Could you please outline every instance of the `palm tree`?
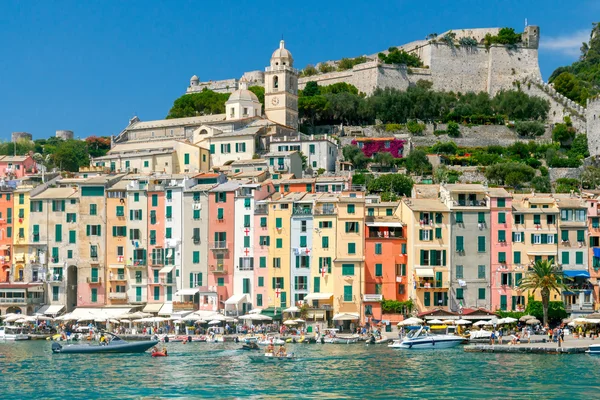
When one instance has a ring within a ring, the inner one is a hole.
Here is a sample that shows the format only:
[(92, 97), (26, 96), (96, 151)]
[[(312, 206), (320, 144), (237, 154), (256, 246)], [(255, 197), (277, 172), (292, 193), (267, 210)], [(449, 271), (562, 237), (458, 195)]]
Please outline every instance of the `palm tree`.
[(563, 281), (563, 275), (561, 270), (557, 266), (546, 260), (540, 260), (535, 262), (532, 269), (528, 271), (526, 277), (521, 281), (520, 288), (526, 290), (540, 290), (542, 299), (543, 313), (543, 324), (547, 326), (548, 320), (548, 312), (550, 295), (553, 290), (560, 294), (561, 289), (567, 289)]

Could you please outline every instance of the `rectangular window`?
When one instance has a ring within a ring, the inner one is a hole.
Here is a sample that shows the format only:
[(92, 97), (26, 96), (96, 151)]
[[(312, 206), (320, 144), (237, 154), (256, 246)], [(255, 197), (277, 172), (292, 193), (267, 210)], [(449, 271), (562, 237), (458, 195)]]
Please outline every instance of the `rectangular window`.
[(77, 231), (75, 230), (70, 230), (69, 233), (69, 242), (70, 244), (74, 244), (76, 243)]
[(524, 215), (522, 214), (515, 214), (514, 217), (514, 223), (517, 224), (524, 224)]
[(460, 224), (464, 223), (463, 220), (463, 213), (461, 211), (457, 211), (455, 214), (455, 220), (457, 224)]
[(507, 296), (505, 295), (501, 295), (500, 298), (500, 309), (504, 311), (508, 310), (507, 309)]
[(281, 268), (281, 258), (277, 257), (273, 258), (273, 268)]
[(497, 201), (497, 207), (505, 207), (505, 198), (498, 198)]
[(499, 212), (498, 215), (498, 223), (504, 224), (505, 222), (506, 224), (506, 213), (502, 212)]
[(534, 214), (533, 219), (534, 224), (536, 225), (540, 225), (541, 223), (541, 218), (540, 214)]
[(347, 213), (350, 214), (355, 214), (355, 205), (353, 204), (348, 204), (347, 207)]
[(436, 227), (435, 230), (435, 238), (438, 239), (442, 239), (442, 228), (440, 228)]
[(478, 265), (478, 279), (485, 279), (486, 277), (486, 269), (485, 265)]
[(518, 243), (522, 243), (524, 240), (524, 236), (523, 232), (513, 232), (512, 234), (513, 238), (513, 242)]
[(24, 194), (19, 194), (19, 205), (23, 205), (24, 203)]
[(200, 252), (198, 251), (193, 251), (193, 258), (192, 263), (195, 264), (199, 264), (200, 262)]
[(266, 227), (267, 225), (267, 218), (265, 217), (261, 217), (260, 220), (260, 227)]
[(578, 251), (574, 254), (576, 255), (575, 261), (576, 259), (575, 264), (580, 265), (584, 264), (583, 263), (584, 253), (580, 251)]
[(577, 230), (577, 242), (582, 243), (586, 242), (585, 241), (585, 231), (583, 230)]
[(484, 288), (479, 288), (478, 291), (478, 299), (481, 300), (485, 300), (486, 298), (486, 289)]
[(431, 292), (424, 292), (423, 302), (425, 307), (429, 307), (431, 304)]
[(356, 244), (354, 243), (348, 243), (348, 254), (356, 254)]
[(56, 226), (55, 224), (55, 241), (58, 242), (62, 242), (62, 226), (61, 224), (57, 224)]
[(569, 252), (567, 251), (563, 251), (562, 254), (561, 261), (562, 259), (562, 264), (569, 264)]
[(52, 261), (53, 263), (57, 263), (60, 261), (59, 256), (59, 248), (57, 247), (53, 247), (52, 250)]
[(521, 264), (521, 252), (519, 251), (514, 251), (513, 256), (513, 263), (516, 264)]
[(32, 239), (34, 243), (35, 243), (39, 242), (40, 238), (39, 229), (39, 225), (33, 225), (32, 234)]
[(485, 224), (486, 220), (485, 222), (485, 213), (483, 212), (479, 212), (478, 215), (478, 223), (483, 224)]
[(184, 164), (186, 165), (190, 164), (190, 155), (189, 153), (185, 153), (184, 156)]
[(300, 247), (307, 247), (307, 237), (305, 236), (300, 236)]
[(168, 239), (172, 238), (172, 228), (168, 227), (167, 229), (166, 227), (166, 232), (165, 237)]
[(462, 236), (456, 236), (456, 252), (464, 252), (464, 237)]
[(419, 229), (419, 239), (422, 241), (431, 241), (432, 239), (432, 231), (430, 230), (421, 229), (420, 231)]
[(250, 227), (250, 215), (244, 215), (244, 227)]
[(506, 253), (504, 252), (499, 252), (498, 255), (498, 261), (501, 263), (506, 263)]
[(277, 238), (276, 241), (276, 248), (283, 248), (283, 239), (279, 238)]
[(342, 275), (346, 276), (350, 276), (354, 275), (354, 264), (342, 264)]
[(463, 265), (456, 265), (455, 270), (456, 279), (463, 279), (464, 275), (463, 274)]
[(329, 247), (329, 238), (327, 236), (323, 236), (322, 239), (322, 248), (324, 249), (328, 249)]
[(498, 242), (502, 243), (505, 242), (506, 242), (506, 231), (504, 230), (499, 230), (498, 233)]
[(276, 218), (276, 227), (277, 229), (281, 229), (282, 227), (282, 218)]
[(359, 231), (359, 223), (357, 222), (347, 222), (346, 221), (345, 226), (346, 233), (358, 233)]
[(457, 288), (456, 291), (456, 298), (460, 300), (463, 299), (464, 299), (463, 289), (461, 288)]
[(478, 252), (485, 252), (486, 250), (486, 245), (485, 236), (479, 236), (478, 239)]
[(249, 248), (250, 246), (250, 236), (244, 236), (243, 242), (244, 240), (244, 246), (245, 248)]
[(382, 264), (375, 264), (375, 276), (378, 277), (382, 277)]
[(380, 255), (382, 254), (382, 244), (380, 243), (375, 243), (375, 254)]
[(344, 302), (352, 302), (353, 300), (352, 286), (350, 285), (345, 285), (344, 288)]
[(76, 223), (77, 219), (76, 213), (67, 213), (66, 216), (66, 222), (69, 223)]
[(266, 268), (266, 265), (267, 261), (266, 257), (262, 256), (259, 259), (259, 267), (262, 268)]
[(96, 303), (97, 301), (97, 288), (92, 288), (91, 290), (91, 294), (90, 299), (92, 303)]
[(515, 273), (515, 285), (516, 287), (520, 286), (522, 280), (523, 274), (521, 273)]

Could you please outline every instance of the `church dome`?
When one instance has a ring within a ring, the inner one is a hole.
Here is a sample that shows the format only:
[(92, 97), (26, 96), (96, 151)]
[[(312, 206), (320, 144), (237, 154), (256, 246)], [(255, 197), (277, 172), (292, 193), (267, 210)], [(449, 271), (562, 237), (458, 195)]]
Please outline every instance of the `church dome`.
[(288, 65), (292, 66), (293, 62), (293, 58), (291, 52), (287, 49), (285, 47), (285, 43), (283, 39), (282, 41), (281, 39), (279, 48), (274, 51), (272, 55), (271, 59), (286, 59), (288, 60), (287, 65)]
[(193, 75), (190, 80), (193, 81), (199, 81), (199, 79), (197, 75)]
[(258, 97), (251, 91), (247, 89), (238, 89), (231, 94), (228, 100), (228, 102), (235, 101), (252, 101), (259, 102)]

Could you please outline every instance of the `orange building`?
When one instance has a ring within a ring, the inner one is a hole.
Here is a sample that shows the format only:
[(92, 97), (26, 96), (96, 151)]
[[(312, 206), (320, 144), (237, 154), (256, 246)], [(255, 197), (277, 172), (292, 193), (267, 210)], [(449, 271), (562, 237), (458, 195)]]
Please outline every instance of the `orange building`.
[(365, 264), (364, 291), (365, 317), (377, 320), (382, 320), (381, 300), (389, 300), (406, 301), (408, 298), (406, 268), (407, 260), (406, 237), (403, 225), (399, 217), (399, 202), (383, 202), (381, 203), (366, 203), (365, 230)]
[(13, 199), (12, 189), (5, 186), (0, 193), (0, 283), (6, 282), (10, 282), (12, 240)]

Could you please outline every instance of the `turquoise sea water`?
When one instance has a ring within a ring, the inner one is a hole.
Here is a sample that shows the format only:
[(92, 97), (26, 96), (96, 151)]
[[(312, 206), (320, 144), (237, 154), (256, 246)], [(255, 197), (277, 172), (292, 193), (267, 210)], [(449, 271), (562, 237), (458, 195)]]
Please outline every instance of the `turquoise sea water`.
[(600, 387), (600, 358), (587, 355), (531, 355), (464, 353), (462, 348), (432, 351), (416, 350), (393, 350), (383, 346), (314, 344), (310, 345), (288, 345), (288, 351), (293, 351), (304, 359), (295, 363), (275, 364), (251, 363), (246, 352), (236, 350), (241, 344), (167, 343), (170, 357), (152, 359), (149, 354), (129, 355), (83, 355), (51, 354), (49, 341), (31, 341), (12, 343), (0, 343), (0, 399), (80, 398), (84, 399), (137, 398), (385, 398), (598, 398)]

